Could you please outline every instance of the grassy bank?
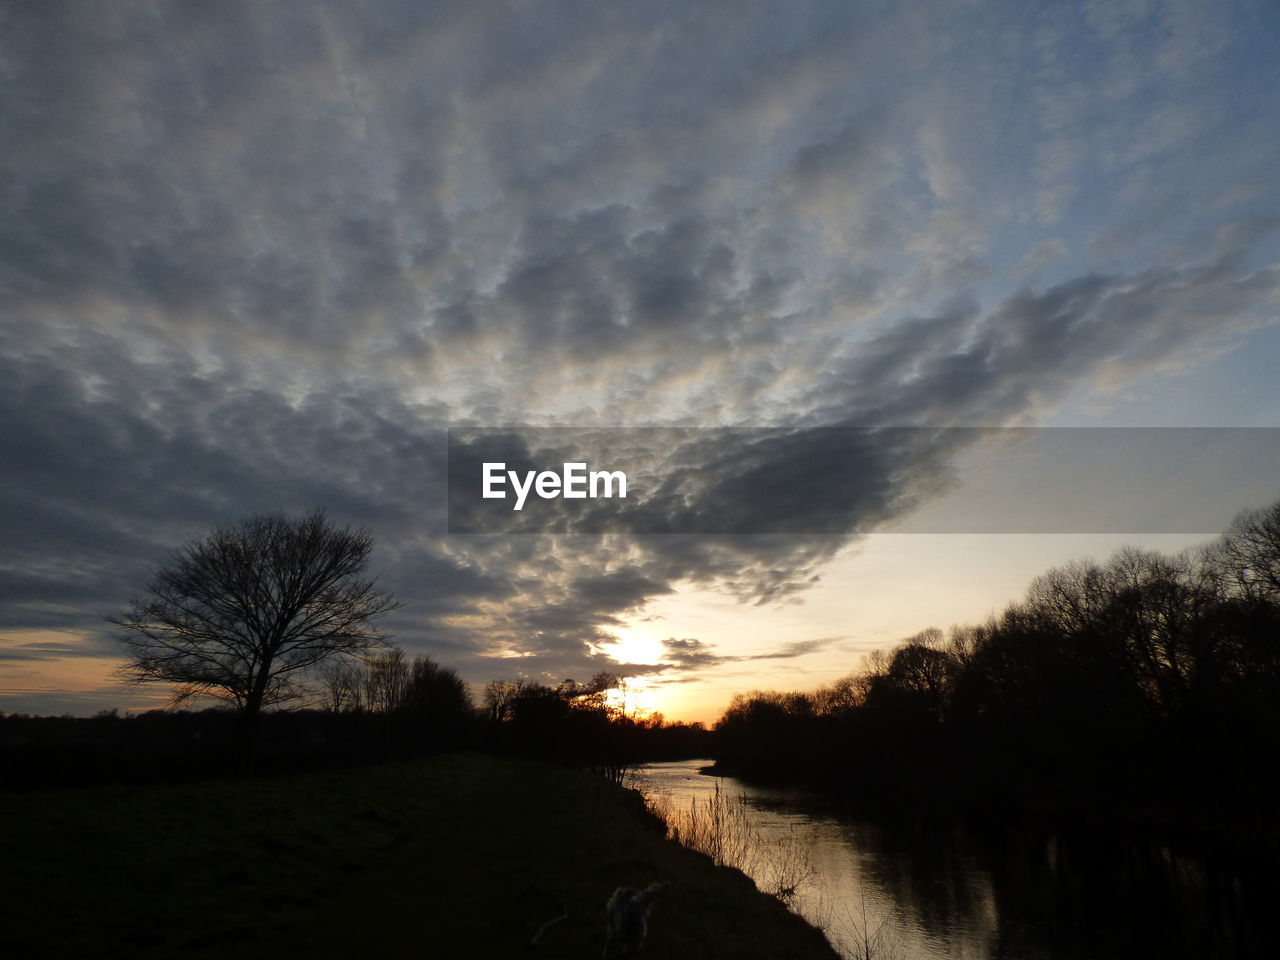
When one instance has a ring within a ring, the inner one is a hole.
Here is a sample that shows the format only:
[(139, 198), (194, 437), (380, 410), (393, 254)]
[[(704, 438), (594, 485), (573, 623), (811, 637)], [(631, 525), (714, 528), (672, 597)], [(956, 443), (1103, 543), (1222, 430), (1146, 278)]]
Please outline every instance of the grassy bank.
[[(419, 762), (263, 779), (139, 787), (103, 787), (0, 795), (0, 900), (5, 906), (4, 952), (9, 956), (250, 957), (598, 957), (604, 942), (603, 905), (614, 887), (668, 880), (674, 884), (653, 909), (646, 957), (833, 958), (823, 936), (754, 888), (750, 880), (670, 843), (644, 816), (638, 797), (585, 774), (540, 764), (475, 755), (454, 755)], [(569, 917), (546, 931), (535, 953), (528, 948), (531, 935), (560, 912), (562, 902)]]

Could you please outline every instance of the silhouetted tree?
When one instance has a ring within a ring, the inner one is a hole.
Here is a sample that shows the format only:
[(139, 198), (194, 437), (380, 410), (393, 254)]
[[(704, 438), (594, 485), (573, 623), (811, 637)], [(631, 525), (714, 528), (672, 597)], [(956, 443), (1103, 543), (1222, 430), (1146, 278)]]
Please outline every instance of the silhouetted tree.
[(401, 709), (418, 739), (432, 745), (454, 745), (462, 740), (471, 722), (474, 708), (468, 686), (455, 670), (439, 665), (428, 656), (417, 656), (411, 664)]
[(390, 714), (401, 710), (405, 699), (410, 677), (410, 666), (401, 649), (394, 648), (369, 657), (364, 664), (362, 705), (365, 711), (377, 714)]
[(383, 644), (387, 635), (370, 624), (398, 604), (361, 576), (374, 542), (367, 532), (332, 526), (321, 509), (295, 521), (282, 514), (259, 515), (192, 541), (159, 569), (145, 592), (133, 599), (127, 611), (112, 620), (130, 657), (122, 676), (133, 682), (161, 682), (174, 685), (174, 703), (196, 696), (212, 696), (232, 702), (240, 711), (246, 745), (251, 745), (260, 709), (298, 696), (306, 673), (335, 658), (363, 654)]
[(1236, 516), (1226, 532), (1212, 550), (1214, 559), (1239, 595), (1248, 600), (1280, 603), (1280, 500), (1266, 508), (1242, 512)]
[(943, 633), (936, 628), (931, 628), (904, 642), (893, 654), (888, 671), (889, 680), (898, 694), (908, 696), (936, 719), (941, 719), (954, 666), (949, 655), (943, 648)]
[(490, 723), (501, 723), (509, 721), (512, 717), (512, 710), (515, 697), (519, 689), (519, 684), (513, 681), (503, 680), (494, 680), (485, 685), (483, 696), (483, 710)]
[(346, 659), (329, 662), (323, 667), (321, 673), (321, 708), (332, 713), (358, 713), (364, 709), (364, 676), (365, 664), (361, 662)]

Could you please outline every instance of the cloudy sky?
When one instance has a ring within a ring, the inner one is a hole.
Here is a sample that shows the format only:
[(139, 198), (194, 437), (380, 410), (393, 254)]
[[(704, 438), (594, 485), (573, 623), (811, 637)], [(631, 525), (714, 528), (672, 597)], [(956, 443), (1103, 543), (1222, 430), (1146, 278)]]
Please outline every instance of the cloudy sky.
[[(990, 443), (970, 427), (1280, 427), (1280, 8), (1266, 0), (1097, 0), (1091, 3), (937, 2), (235, 2), (47, 2), (0, 6), (0, 710), (47, 713), (157, 704), (164, 691), (123, 689), (110, 678), (120, 654), (106, 623), (172, 548), (212, 526), (266, 511), (315, 508), (376, 534), (373, 570), (405, 603), (389, 624), (410, 653), (427, 652), (477, 684), (496, 677), (585, 678), (604, 668), (631, 676), (635, 703), (676, 718), (713, 719), (735, 689), (814, 686), (850, 670), (860, 654), (926, 627), (979, 618), (1017, 596), (1043, 567), (1134, 541), (1173, 549), (1280, 495), (1279, 479), (1272, 431), (1234, 432), (1200, 472), (1168, 465), (1138, 482), (1129, 440), (1090, 445), (1090, 431), (1029, 431), (1027, 443)], [(463, 534), (448, 532), (448, 430), (555, 426), (594, 432), (620, 456), (645, 458), (642, 427), (680, 427), (682, 442), (649, 444), (658, 485), (628, 503), (655, 533)], [(1045, 492), (1057, 476), (1062, 497), (1101, 476), (1148, 502), (1208, 504), (1195, 518), (1087, 519)], [(850, 458), (842, 440), (867, 427), (927, 427)], [(947, 523), (1016, 501), (1026, 508), (1017, 523)], [(1027, 470), (1038, 448), (1056, 468)]]

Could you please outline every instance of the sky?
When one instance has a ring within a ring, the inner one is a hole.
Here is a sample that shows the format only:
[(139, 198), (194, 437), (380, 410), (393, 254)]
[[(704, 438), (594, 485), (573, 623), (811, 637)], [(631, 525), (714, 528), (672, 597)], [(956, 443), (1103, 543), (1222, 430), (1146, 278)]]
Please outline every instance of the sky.
[[(80, 714), (164, 704), (166, 690), (120, 685), (121, 648), (108, 623), (176, 547), (216, 526), (265, 512), (315, 509), (375, 535), (370, 571), (404, 603), (385, 623), (401, 646), (455, 668), (478, 690), (492, 678), (585, 679), (603, 670), (628, 677), (628, 707), (711, 722), (737, 690), (811, 688), (855, 669), (861, 656), (926, 628), (981, 620), (1016, 599), (1045, 568), (1135, 543), (1176, 551), (1223, 528), (1235, 512), (1280, 498), (1280, 312), (1280, 7), (1264, 0), (1099, 0), (1095, 2), (555, 2), (49, 2), (0, 6), (0, 711)], [(653, 483), (614, 507), (612, 533), (570, 517), (558, 532), (457, 533), (450, 530), (449, 431), (501, 430), (520, 443), (548, 427), (581, 432), (602, 456), (631, 458)], [(911, 441), (890, 443), (875, 428), (905, 428)]]

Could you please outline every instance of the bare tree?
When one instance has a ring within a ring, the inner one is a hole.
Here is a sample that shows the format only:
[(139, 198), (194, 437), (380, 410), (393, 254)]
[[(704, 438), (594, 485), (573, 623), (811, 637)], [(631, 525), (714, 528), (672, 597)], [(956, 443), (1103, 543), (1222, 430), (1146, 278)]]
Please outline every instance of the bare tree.
[(130, 658), (120, 673), (131, 682), (162, 682), (174, 685), (174, 704), (201, 695), (231, 701), (241, 712), (246, 740), (251, 743), (261, 707), (297, 697), (307, 672), (328, 661), (382, 647), (388, 635), (370, 623), (399, 605), (391, 596), (377, 590), (373, 580), (361, 579), (374, 541), (366, 531), (334, 527), (320, 509), (296, 521), (282, 514), (259, 515), (192, 541), (157, 571), (150, 585), (121, 616), (112, 618)]
[(1212, 559), (1225, 575), (1237, 594), (1249, 601), (1280, 602), (1280, 500), (1265, 508), (1245, 511), (1237, 515), (1224, 535), (1211, 550)]
[(331, 661), (323, 666), (321, 673), (321, 707), (331, 713), (360, 713), (364, 708), (364, 672), (360, 663), (347, 659)]
[(363, 699), (364, 709), (372, 713), (389, 714), (398, 710), (403, 706), (407, 693), (411, 671), (410, 663), (406, 659), (402, 650), (393, 647), (366, 660), (363, 681)]

